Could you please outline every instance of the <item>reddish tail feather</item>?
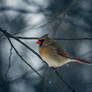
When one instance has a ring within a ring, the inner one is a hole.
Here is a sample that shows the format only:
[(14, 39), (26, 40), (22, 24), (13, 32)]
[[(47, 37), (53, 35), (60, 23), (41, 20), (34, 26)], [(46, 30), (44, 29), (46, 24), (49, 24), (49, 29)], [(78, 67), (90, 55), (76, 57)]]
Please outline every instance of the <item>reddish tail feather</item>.
[(79, 61), (78, 62), (90, 65), (92, 65), (92, 63), (91, 63), (87, 61), (82, 59), (73, 58), (72, 59), (77, 61), (75, 62)]
[(86, 64), (91, 65), (92, 65), (92, 63), (82, 59), (75, 58), (71, 58), (68, 53), (67, 53), (63, 51), (58, 51), (58, 54), (65, 57), (73, 59), (71, 60), (74, 61)]

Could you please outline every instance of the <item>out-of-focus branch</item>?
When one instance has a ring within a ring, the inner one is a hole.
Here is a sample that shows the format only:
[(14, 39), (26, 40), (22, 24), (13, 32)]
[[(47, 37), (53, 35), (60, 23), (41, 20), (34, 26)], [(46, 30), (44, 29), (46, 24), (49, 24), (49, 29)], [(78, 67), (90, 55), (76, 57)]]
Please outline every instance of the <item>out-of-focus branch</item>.
[[(37, 11), (41, 12), (46, 13), (46, 11), (48, 11), (39, 4), (33, 0), (27, 1), (29, 0), (23, 0), (26, 4), (30, 6), (34, 6), (37, 7)], [(48, 14), (46, 14), (46, 15), (47, 15)]]
[[(42, 24), (38, 24), (38, 26), (35, 26), (35, 25), (29, 28), (29, 30), (42, 28), (48, 24), (54, 22), (52, 21), (56, 21), (54, 20), (56, 19), (52, 20), (49, 19), (47, 22)], [(24, 31), (20, 32), (17, 32), (10, 35), (16, 35), (21, 33), (24, 32)], [(2, 37), (0, 39), (1, 40), (5, 38), (3, 34)], [(27, 30), (26, 31), (27, 33)]]
[(35, 13), (34, 14), (42, 12), (45, 13), (47, 12), (45, 10), (41, 8), (36, 10), (31, 10), (18, 8), (7, 6), (5, 7), (0, 7), (0, 14), (2, 12), (9, 11), (13, 11), (25, 14)]
[(27, 5), (31, 6), (31, 2), (30, 2), (27, 0), (23, 0)]
[(16, 8), (14, 7), (7, 6), (5, 7), (0, 7), (0, 12), (9, 11), (14, 11), (25, 14), (32, 13), (38, 13), (40, 11), (33, 11), (25, 9)]
[(72, 9), (73, 5), (75, 5), (76, 1), (77, 0), (73, 0), (72, 2), (64, 12), (59, 15), (59, 16), (61, 19), (61, 21), (55, 31), (55, 33), (56, 35), (63, 22), (67, 13)]
[(42, 92), (47, 92), (46, 88), (47, 90), (47, 88), (49, 75), (48, 69), (45, 70), (45, 71), (43, 83), (43, 88)]
[(31, 0), (30, 1), (26, 0), (23, 0), (27, 5), (32, 6), (30, 5), (37, 6), (38, 8), (42, 8), (41, 7), (38, 3), (35, 3), (35, 1)]

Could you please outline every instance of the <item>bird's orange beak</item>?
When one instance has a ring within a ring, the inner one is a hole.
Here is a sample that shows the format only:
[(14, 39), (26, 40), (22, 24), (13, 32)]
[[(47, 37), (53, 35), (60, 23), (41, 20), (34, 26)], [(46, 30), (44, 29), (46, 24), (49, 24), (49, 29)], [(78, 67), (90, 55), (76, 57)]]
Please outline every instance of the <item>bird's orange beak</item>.
[(41, 44), (41, 41), (36, 41), (36, 44)]

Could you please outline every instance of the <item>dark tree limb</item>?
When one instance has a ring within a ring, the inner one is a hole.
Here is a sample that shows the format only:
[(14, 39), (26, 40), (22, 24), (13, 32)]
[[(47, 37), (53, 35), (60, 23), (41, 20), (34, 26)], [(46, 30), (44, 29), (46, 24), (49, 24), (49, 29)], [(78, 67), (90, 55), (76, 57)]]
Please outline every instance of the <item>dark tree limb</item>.
[(10, 6), (6, 7), (0, 7), (0, 12), (9, 11), (15, 11), (21, 13), (27, 14), (30, 13), (35, 13), (32, 11), (26, 10), (13, 7), (8, 7)]
[(61, 81), (62, 82), (73, 92), (76, 92), (75, 89), (70, 86), (71, 85), (67, 83), (63, 78), (57, 71), (54, 67), (50, 68), (54, 71), (55, 71), (56, 74)]
[[(9, 42), (17, 54), (29, 67), (37, 74), (42, 78), (42, 76), (29, 64), (19, 53), (12, 43), (10, 39), (11, 38), (13, 38), (25, 46), (35, 54), (37, 54), (39, 57), (39, 54), (37, 53), (32, 49), (21, 41), (17, 39), (14, 38), (17, 38), (13, 36), (6, 31), (1, 29), (0, 27), (0, 31), (4, 32), (3, 33), (7, 38)], [(41, 60), (41, 57), (40, 58)]]
[[(82, 37), (80, 38), (52, 38), (55, 40), (68, 40), (66, 41), (73, 40), (92, 40), (92, 38)], [(17, 36), (15, 37), (19, 39), (30, 40), (38, 40), (40, 38), (38, 37), (25, 37)]]
[(59, 29), (61, 26), (64, 20), (67, 13), (72, 9), (73, 5), (75, 5), (76, 1), (77, 0), (73, 0), (66, 10), (58, 16), (62, 19), (61, 20), (58, 26), (55, 31), (56, 36), (58, 34), (56, 33), (60, 30)]
[[(4, 30), (3, 31), (0, 27), (0, 31), (3, 32), (4, 35), (9, 38), (12, 38), (20, 43), (32, 52), (37, 56), (43, 61), (43, 60), (37, 52), (36, 52), (26, 44), (14, 36)], [(45, 62), (44, 61), (44, 63), (45, 63)]]
[[(14, 39), (20, 43), (32, 52), (37, 56), (43, 61), (43, 60), (37, 52), (36, 52), (23, 42), (14, 36), (9, 33), (5, 30), (2, 30), (0, 27), (0, 30), (7, 38), (13, 48), (17, 54), (29, 67), (37, 74), (41, 77), (42, 77), (32, 66), (28, 63), (27, 62), (19, 53), (13, 45), (10, 39), (10, 38)], [(77, 92), (65, 81), (62, 77), (62, 75), (61, 77), (57, 71), (55, 72), (59, 79), (64, 82), (64, 84), (73, 92)], [(44, 61), (44, 63), (45, 63), (45, 62)], [(47, 64), (47, 63), (46, 62), (46, 64)]]
[(17, 55), (21, 58), (22, 61), (24, 61), (24, 63), (28, 65), (34, 72), (42, 78), (42, 77), (31, 65), (22, 57), (14, 46), (9, 38), (8, 39), (8, 40), (12, 47), (15, 51)]

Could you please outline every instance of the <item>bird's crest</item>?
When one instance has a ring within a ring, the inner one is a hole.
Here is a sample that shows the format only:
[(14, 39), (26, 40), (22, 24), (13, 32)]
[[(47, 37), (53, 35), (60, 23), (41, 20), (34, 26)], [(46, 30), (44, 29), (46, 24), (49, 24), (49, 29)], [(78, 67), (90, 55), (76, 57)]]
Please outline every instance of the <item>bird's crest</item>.
[(40, 38), (40, 39), (44, 39), (48, 38), (48, 35), (50, 34), (46, 34), (41, 37)]

